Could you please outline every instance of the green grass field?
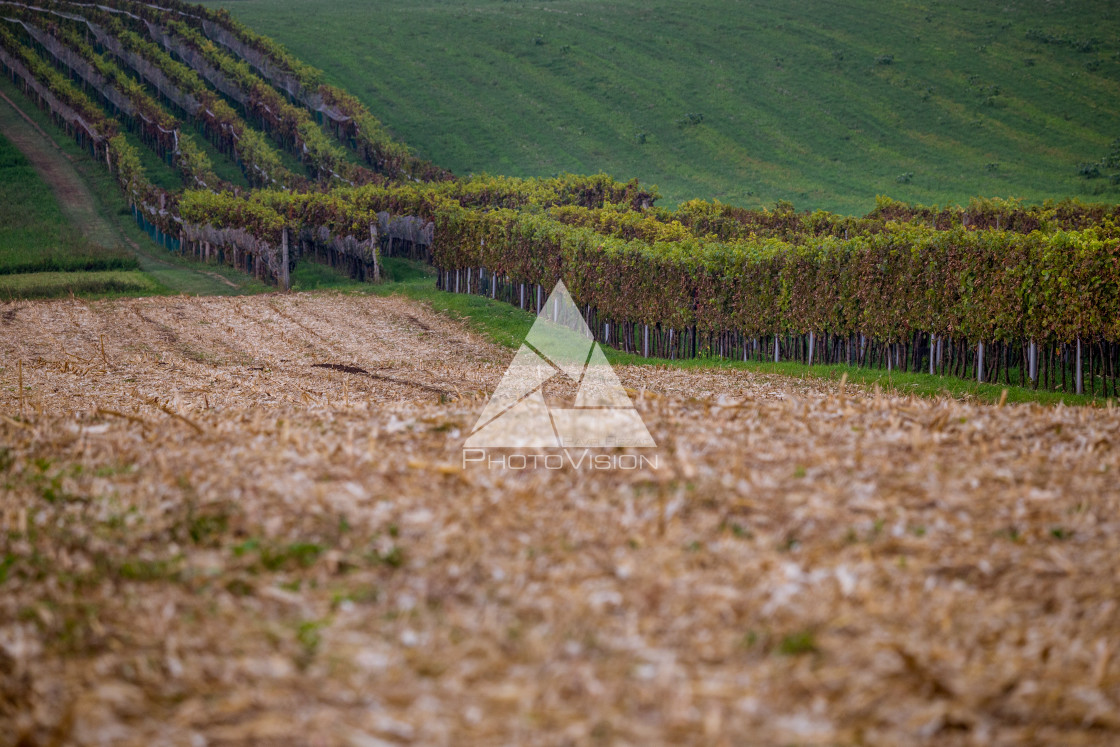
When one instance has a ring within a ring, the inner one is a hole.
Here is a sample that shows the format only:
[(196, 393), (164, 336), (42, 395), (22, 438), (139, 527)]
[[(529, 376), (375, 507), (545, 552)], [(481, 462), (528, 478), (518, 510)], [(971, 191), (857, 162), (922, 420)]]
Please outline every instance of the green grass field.
[(21, 152), (8, 140), (0, 136), (0, 275), (24, 272), (125, 269), (138, 267), (136, 260), (126, 253), (101, 247), (91, 242), (66, 219), (55, 196)]
[(661, 188), (666, 206), (695, 196), (755, 207), (786, 198), (799, 207), (866, 213), (877, 194), (926, 203), (966, 202), (970, 196), (1013, 196), (1033, 201), (1070, 196), (1117, 201), (1120, 187), (1078, 176), (1078, 163), (1100, 160), (1120, 131), (1120, 5), (1082, 0), (1024, 0), (998, 5), (961, 2), (768, 0), (748, 4), (719, 0), (679, 3), (649, 0), (604, 3), (593, 0), (431, 2), (344, 0), (206, 0), (277, 40), (359, 97), (417, 152), (459, 173), (486, 172), (519, 176), (606, 172), (620, 178), (638, 177)]
[(146, 274), (138, 270), (104, 271), (38, 272), (0, 275), (0, 301), (27, 298), (54, 298), (72, 295), (92, 297), (155, 295), (168, 291)]

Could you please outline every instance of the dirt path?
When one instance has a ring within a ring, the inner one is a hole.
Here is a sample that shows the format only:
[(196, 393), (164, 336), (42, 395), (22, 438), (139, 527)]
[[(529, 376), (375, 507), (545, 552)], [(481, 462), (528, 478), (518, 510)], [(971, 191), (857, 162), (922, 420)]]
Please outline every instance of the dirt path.
[(42, 179), (52, 188), (67, 219), (94, 243), (109, 248), (124, 248), (136, 257), (142, 270), (170, 289), (197, 295), (226, 295), (239, 290), (240, 286), (215, 272), (183, 266), (161, 258), (154, 247), (142, 247), (114, 226), (101, 214), (99, 206), (88, 185), (76, 169), (72, 159), (6, 92), (0, 91), (0, 130), (28, 159)]
[(49, 185), (56, 196), (63, 212), (71, 223), (78, 227), (92, 242), (110, 248), (127, 246), (118, 233), (100, 214), (96, 203), (87, 186), (75, 169), (71, 160), (21, 108), (4, 93), (0, 91), (0, 130), (28, 159), (42, 179)]
[(1120, 425), (1112, 409), (996, 407), (894, 397), (733, 370), (617, 369), (657, 444), (658, 469), (507, 469), (463, 464), (462, 444), (485, 402), (512, 356), (421, 305), (398, 298), (294, 295), (0, 303), (0, 627), (0, 731), (14, 743), (407, 744), (1116, 744), (1120, 734), (1120, 615), (1116, 614), (1120, 531)]

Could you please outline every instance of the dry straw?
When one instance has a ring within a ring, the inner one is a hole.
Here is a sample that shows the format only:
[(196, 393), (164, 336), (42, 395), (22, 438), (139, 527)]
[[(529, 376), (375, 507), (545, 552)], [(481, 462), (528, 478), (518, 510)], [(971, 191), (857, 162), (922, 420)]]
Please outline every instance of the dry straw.
[[(1120, 737), (1120, 663), (1115, 567), (1120, 551), (1120, 432), (1113, 409), (972, 404), (734, 371), (624, 366), (619, 373), (656, 440), (660, 468), (628, 471), (463, 469), (461, 444), (512, 356), (424, 307), (401, 299), (292, 294), (285, 296), (7, 304), (0, 353), (18, 365), (6, 372), (0, 411), (0, 732), (7, 743), (293, 743), (352, 744), (564, 743), (827, 744), (1115, 743)], [(23, 364), (36, 392), (24, 414)], [(548, 397), (570, 398), (575, 387), (559, 386)]]

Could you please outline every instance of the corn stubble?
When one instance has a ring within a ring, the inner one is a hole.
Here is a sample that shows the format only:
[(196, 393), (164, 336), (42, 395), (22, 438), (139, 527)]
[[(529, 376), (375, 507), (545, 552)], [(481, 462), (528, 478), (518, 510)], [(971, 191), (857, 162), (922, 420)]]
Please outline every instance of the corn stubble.
[(658, 443), (659, 470), (489, 470), (461, 463), (461, 444), (512, 355), (420, 305), (397, 298), (290, 295), (21, 303), (0, 306), (0, 481), (0, 741), (147, 744), (160, 736), (178, 742), (287, 744), (506, 743), (851, 743), (1114, 742), (1120, 735), (1116, 559), (1120, 554), (1117, 425), (1112, 409), (1012, 406), (901, 398), (879, 391), (738, 372), (625, 367), (617, 371)]

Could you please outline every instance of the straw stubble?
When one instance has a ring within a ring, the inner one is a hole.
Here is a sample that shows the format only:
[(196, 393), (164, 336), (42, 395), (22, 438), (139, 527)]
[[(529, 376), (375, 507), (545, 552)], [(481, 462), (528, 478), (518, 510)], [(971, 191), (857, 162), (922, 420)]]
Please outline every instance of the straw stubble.
[[(22, 414), (24, 384), (3, 403), (0, 565), (0, 733), (34, 741), (148, 743), (156, 739), (294, 743), (313, 737), (324, 744), (611, 741), (635, 743), (848, 743), (1113, 742), (1120, 736), (1115, 561), (1120, 553), (1118, 428), (1111, 408), (994, 407), (733, 371), (626, 366), (617, 370), (657, 443), (658, 470), (490, 470), (462, 463), (461, 445), (512, 356), (444, 317), (404, 299), (294, 294), (274, 297), (25, 302), (0, 339), (0, 352), (34, 383), (36, 415)], [(105, 367), (74, 366), (60, 350)]]

